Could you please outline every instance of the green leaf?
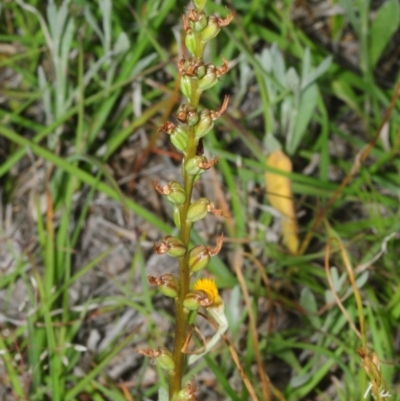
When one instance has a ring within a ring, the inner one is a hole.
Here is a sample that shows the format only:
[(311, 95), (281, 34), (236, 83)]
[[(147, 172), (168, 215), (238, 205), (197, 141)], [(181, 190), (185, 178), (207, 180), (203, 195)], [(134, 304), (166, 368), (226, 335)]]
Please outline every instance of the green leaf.
[(276, 45), (275, 43), (271, 48), (270, 50), (270, 54), (271, 56), (273, 61), (272, 66), (273, 73), (278, 82), (283, 86), (281, 87), (287, 87), (286, 78), (286, 70), (285, 61), (283, 57), (281, 52)]
[(314, 328), (318, 329), (322, 326), (320, 318), (318, 316), (318, 309), (316, 300), (314, 295), (310, 288), (306, 287), (301, 291), (300, 304), (307, 312), (307, 316)]
[(282, 147), (280, 143), (275, 137), (273, 134), (269, 133), (268, 133), (265, 138), (265, 145), (269, 154), (276, 150), (281, 150), (282, 148)]
[(168, 393), (166, 389), (162, 387), (159, 387), (158, 394), (158, 401), (168, 401)]
[(379, 9), (375, 19), (372, 24), (370, 32), (370, 41), (369, 54), (371, 67), (375, 67), (383, 51), (394, 33), (399, 29), (400, 21), (400, 4), (398, 0), (387, 0)]
[(315, 373), (311, 371), (297, 376), (293, 376), (290, 381), (290, 385), (295, 388), (297, 388), (309, 382), (313, 376), (314, 374)]
[(303, 90), (305, 89), (311, 84), (315, 81), (328, 70), (332, 62), (332, 57), (328, 56), (314, 69), (309, 72), (304, 73), (304, 76), (302, 77), (301, 88)]
[(350, 108), (354, 110), (361, 116), (363, 116), (363, 113), (358, 104), (358, 100), (356, 95), (349, 83), (343, 79), (339, 79), (331, 82), (331, 87), (333, 92), (335, 96), (336, 96), (347, 104)]
[(286, 80), (288, 88), (296, 95), (299, 93), (300, 87), (300, 78), (297, 73), (295, 69), (292, 67), (290, 67), (287, 72), (286, 75)]
[(289, 155), (293, 155), (298, 147), (305, 132), (305, 131), (313, 116), (314, 112), (317, 102), (318, 97), (318, 93), (316, 84), (311, 84), (307, 89), (302, 92), (300, 101), (300, 105), (297, 111), (297, 114), (295, 118), (295, 125), (293, 131), (289, 133), (286, 142), (286, 148)]
[(117, 40), (114, 45), (114, 50), (116, 54), (122, 54), (129, 50), (130, 46), (130, 42), (128, 37), (126, 33), (125, 32), (121, 32), (117, 39)]

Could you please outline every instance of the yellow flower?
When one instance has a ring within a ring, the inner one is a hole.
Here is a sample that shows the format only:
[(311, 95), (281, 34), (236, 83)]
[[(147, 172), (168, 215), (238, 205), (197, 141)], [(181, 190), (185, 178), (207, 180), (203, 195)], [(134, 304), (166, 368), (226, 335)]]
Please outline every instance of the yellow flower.
[(222, 301), (220, 297), (214, 280), (206, 278), (202, 279), (198, 279), (195, 283), (193, 289), (193, 291), (203, 291), (207, 296), (207, 297), (211, 304), (216, 305), (214, 306), (221, 304)]
[(202, 294), (197, 302), (201, 306), (205, 307), (207, 311), (215, 321), (218, 326), (217, 330), (213, 336), (198, 353), (190, 355), (188, 361), (189, 365), (195, 362), (200, 358), (207, 354), (217, 343), (226, 331), (228, 327), (228, 322), (224, 312), (224, 304), (218, 293), (218, 290), (213, 279), (200, 279), (195, 282), (193, 289), (193, 292), (187, 295), (193, 294), (191, 299), (189, 297), (189, 306), (195, 306), (189, 310), (196, 310), (200, 307), (198, 304), (196, 308), (196, 294)]

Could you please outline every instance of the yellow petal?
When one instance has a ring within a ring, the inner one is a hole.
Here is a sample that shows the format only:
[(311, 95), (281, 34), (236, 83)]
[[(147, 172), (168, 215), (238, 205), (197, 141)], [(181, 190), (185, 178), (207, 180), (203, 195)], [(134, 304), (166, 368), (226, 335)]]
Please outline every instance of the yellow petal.
[(216, 285), (214, 280), (206, 278), (202, 279), (198, 279), (195, 283), (193, 289), (195, 291), (200, 290), (198, 291), (202, 291), (207, 294), (207, 298), (215, 305), (220, 303), (221, 301)]

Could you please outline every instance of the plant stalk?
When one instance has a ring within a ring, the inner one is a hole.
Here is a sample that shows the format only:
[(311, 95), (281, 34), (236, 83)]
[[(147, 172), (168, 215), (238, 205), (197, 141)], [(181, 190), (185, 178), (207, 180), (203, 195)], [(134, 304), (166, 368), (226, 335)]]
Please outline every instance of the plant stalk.
[[(173, 353), (173, 357), (175, 364), (175, 370), (174, 374), (170, 376), (169, 391), (170, 399), (172, 401), (174, 394), (181, 390), (185, 359), (185, 354), (181, 351), (186, 340), (188, 329), (188, 311), (183, 307), (183, 302), (190, 288), (189, 251), (184, 256), (179, 259), (179, 281), (180, 283), (179, 296), (176, 302), (176, 318), (175, 333)], [(187, 212), (191, 203), (191, 199), (193, 187), (193, 176), (188, 175), (185, 171), (185, 167), (186, 161), (195, 156), (198, 142), (194, 137), (193, 129), (190, 129), (189, 135), (188, 148), (183, 164), (183, 176), (185, 192), (187, 197), (185, 203), (181, 206), (180, 213), (181, 229), (180, 234), (180, 238), (187, 248), (189, 249), (192, 224), (186, 220)]]

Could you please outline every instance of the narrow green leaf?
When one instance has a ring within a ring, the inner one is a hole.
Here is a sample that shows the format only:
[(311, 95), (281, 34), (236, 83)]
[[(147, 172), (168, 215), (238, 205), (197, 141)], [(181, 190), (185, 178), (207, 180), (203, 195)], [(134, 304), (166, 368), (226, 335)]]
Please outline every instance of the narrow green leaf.
[(371, 68), (375, 67), (379, 59), (394, 33), (399, 29), (400, 23), (400, 4), (398, 0), (386, 0), (379, 9), (370, 29), (370, 40), (369, 53)]
[(309, 320), (315, 329), (319, 330), (321, 328), (322, 324), (321, 320), (318, 316), (318, 309), (316, 300), (314, 295), (312, 291), (308, 287), (304, 287), (301, 293), (300, 301), (300, 305), (308, 312), (307, 316)]
[(286, 148), (289, 155), (293, 155), (297, 149), (300, 144), (307, 127), (312, 119), (315, 108), (317, 103), (318, 97), (318, 90), (316, 84), (312, 84), (301, 94), (300, 105), (296, 117), (294, 126), (293, 135), (288, 135), (286, 142)]

